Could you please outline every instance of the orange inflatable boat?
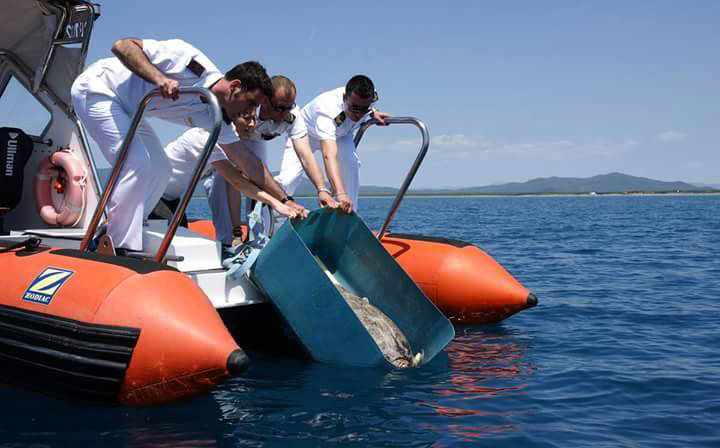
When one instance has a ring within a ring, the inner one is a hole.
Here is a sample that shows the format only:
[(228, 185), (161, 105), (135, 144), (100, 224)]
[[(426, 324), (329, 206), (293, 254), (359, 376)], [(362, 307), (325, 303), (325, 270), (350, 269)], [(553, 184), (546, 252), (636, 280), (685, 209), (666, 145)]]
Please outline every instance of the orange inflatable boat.
[(78, 402), (152, 405), (180, 399), (203, 392), (246, 368), (248, 359), (232, 338), (205, 294), (189, 277), (168, 266), (150, 261), (110, 256), (70, 249), (54, 249), (37, 245), (39, 241), (31, 238), (20, 241), (0, 239), (0, 270), (3, 274), (3, 286), (0, 292), (0, 381)]

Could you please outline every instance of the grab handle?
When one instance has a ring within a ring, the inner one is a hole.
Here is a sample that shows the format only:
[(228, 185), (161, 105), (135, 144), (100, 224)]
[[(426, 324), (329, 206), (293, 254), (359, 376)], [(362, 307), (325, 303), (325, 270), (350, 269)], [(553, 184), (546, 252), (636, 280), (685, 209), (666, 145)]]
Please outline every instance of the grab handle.
[[(179, 95), (190, 94), (198, 95), (205, 99), (209, 107), (212, 118), (213, 127), (194, 172), (191, 181), (180, 202), (171, 220), (167, 231), (154, 257), (155, 262), (161, 263), (179, 224), (181, 218), (189, 202), (195, 187), (200, 178), (206, 163), (215, 144), (220, 131), (222, 115), (218, 101), (214, 94), (205, 88), (198, 87), (180, 88)], [(147, 94), (142, 100), (120, 149), (105, 189), (98, 203), (80, 247), (81, 252), (86, 250), (95, 234), (98, 225), (108, 200), (115, 188), (119, 174), (127, 158), (131, 142), (134, 137), (137, 128), (141, 120), (146, 107), (151, 99), (160, 95), (160, 91), (156, 89)]]
[[(418, 119), (413, 117), (388, 117), (384, 120), (386, 124), (413, 124), (420, 130), (422, 137), (422, 144), (419, 152), (395, 198), (382, 227), (377, 236), (380, 241), (386, 233), (410, 185), (426, 154), (429, 147), (429, 134), (426, 125)], [(354, 138), (355, 147), (357, 147), (367, 128), (379, 122), (373, 118), (362, 123)]]

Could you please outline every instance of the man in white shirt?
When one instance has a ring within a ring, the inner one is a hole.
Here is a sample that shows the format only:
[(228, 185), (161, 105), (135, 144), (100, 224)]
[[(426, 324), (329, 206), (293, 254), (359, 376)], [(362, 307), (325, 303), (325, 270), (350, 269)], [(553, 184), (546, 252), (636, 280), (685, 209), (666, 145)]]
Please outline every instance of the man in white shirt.
[(134, 115), (143, 97), (155, 88), (160, 90), (162, 97), (151, 100), (139, 125), (114, 192), (109, 200), (107, 231), (119, 253), (142, 250), (142, 224), (165, 190), (170, 173), (170, 167), (162, 145), (146, 119), (155, 117), (188, 126), (210, 129), (212, 125), (207, 107), (198, 95), (179, 95), (179, 87), (205, 87), (215, 94), (223, 111), (224, 122), (217, 141), (227, 156), (250, 180), (275, 198), (285, 198), (285, 193), (272, 177), (266, 166), (243, 146), (231, 125), (231, 120), (252, 114), (265, 96), (273, 94), (270, 80), (261, 64), (255, 62), (240, 64), (223, 75), (205, 55), (193, 46), (181, 40), (158, 41), (149, 39), (126, 38), (116, 41), (111, 48), (116, 57), (97, 61), (80, 74), (73, 84), (71, 91), (72, 102), (77, 115), (108, 161), (113, 163), (131, 124)]
[[(278, 137), (284, 136), (290, 141), (297, 160), (303, 170), (316, 188), (318, 202), (321, 207), (337, 208), (339, 204), (333, 199), (330, 191), (326, 186), (322, 171), (317, 164), (309, 144), (309, 139), (304, 121), (300, 116), (300, 111), (295, 102), (297, 91), (296, 87), (290, 79), (281, 75), (271, 77), (273, 88), (273, 96), (263, 99), (258, 114), (256, 125), (248, 138), (242, 140), (261, 160), (266, 161), (267, 155), (266, 142)], [(233, 224), (237, 225), (244, 220), (240, 215), (240, 207), (241, 199), (237, 190), (230, 189), (227, 192)], [(283, 215), (279, 214), (279, 224), (284, 220)]]
[[(236, 166), (226, 158), (220, 147), (216, 145), (209, 159), (204, 174), (203, 185), (206, 191), (216, 233), (216, 239), (226, 246), (231, 245), (233, 237), (232, 230), (233, 225), (228, 207), (227, 191), (238, 191), (253, 199), (269, 205), (280, 215), (292, 218), (304, 218), (308, 211), (300, 206), (282, 202), (267, 193), (248, 180)], [(191, 128), (164, 148), (171, 166), (172, 172), (162, 200), (170, 209), (174, 209), (174, 204), (185, 192), (197, 164), (197, 160), (207, 141), (209, 132), (201, 128)], [(254, 128), (254, 120), (238, 118), (233, 123), (240, 138), (247, 139)], [(248, 149), (259, 155), (256, 148), (247, 144)], [(228, 190), (227, 183), (233, 186)]]
[[(271, 80), (273, 91), (272, 97), (266, 97), (262, 100), (255, 125), (250, 127), (245, 120), (235, 120), (235, 128), (241, 138), (241, 143), (257, 156), (263, 163), (267, 163), (267, 153), (266, 142), (282, 135), (287, 135), (299, 157), (301, 168), (304, 167), (318, 191), (318, 200), (321, 206), (334, 208), (339, 205), (330, 195), (325, 185), (322, 173), (314, 158), (308, 142), (307, 132), (303, 121), (299, 116), (299, 110), (295, 105), (296, 87), (289, 78), (282, 76), (274, 76)], [(221, 164), (214, 152), (207, 164), (216, 169), (204, 183), (213, 219), (217, 239), (225, 245), (231, 245), (233, 237), (233, 228), (240, 223), (232, 215), (239, 215), (241, 197), (239, 193), (243, 193), (250, 198), (259, 200), (272, 206), (282, 217), (305, 217), (308, 211), (294, 203), (292, 196), (288, 197), (286, 203), (298, 208), (295, 213), (284, 209), (285, 205), (282, 201), (270, 201), (257, 195), (237, 178), (240, 174), (239, 170), (227, 161)], [(189, 130), (165, 148), (172, 167), (173, 174), (165, 194), (166, 199), (178, 198), (182, 194), (192, 173), (185, 166), (201, 151), (206, 140), (200, 137), (206, 130)], [(232, 184), (235, 188), (227, 188), (228, 183)]]
[[(357, 209), (359, 190), (359, 171), (360, 163), (353, 140), (353, 131), (357, 129), (365, 117), (371, 116), (382, 125), (389, 114), (374, 110), (371, 106), (378, 98), (372, 81), (365, 75), (356, 75), (348, 81), (345, 87), (340, 87), (317, 96), (300, 111), (300, 116), (304, 121), (307, 129), (311, 151), (321, 150), (328, 178), (333, 188), (341, 210), (347, 213)], [(288, 138), (283, 157), (281, 171), (276, 179), (289, 194), (293, 193), (302, 179), (303, 167)]]

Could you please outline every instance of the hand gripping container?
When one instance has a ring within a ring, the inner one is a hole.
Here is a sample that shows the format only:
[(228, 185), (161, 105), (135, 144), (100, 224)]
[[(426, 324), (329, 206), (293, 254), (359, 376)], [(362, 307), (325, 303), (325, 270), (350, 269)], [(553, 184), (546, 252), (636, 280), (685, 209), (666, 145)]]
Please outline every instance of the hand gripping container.
[(351, 367), (391, 367), (368, 332), (316, 261), (314, 255), (319, 258), (342, 286), (361, 297), (367, 297), (370, 303), (387, 315), (405, 335), (414, 353), (423, 353), (421, 364), (428, 362), (454, 338), (454, 328), (448, 319), (441, 313), (383, 247), (357, 214), (346, 215), (330, 209), (320, 209), (313, 212), (304, 220), (288, 220), (275, 234), (259, 255), (250, 275), (281, 314), (312, 358), (320, 362)]

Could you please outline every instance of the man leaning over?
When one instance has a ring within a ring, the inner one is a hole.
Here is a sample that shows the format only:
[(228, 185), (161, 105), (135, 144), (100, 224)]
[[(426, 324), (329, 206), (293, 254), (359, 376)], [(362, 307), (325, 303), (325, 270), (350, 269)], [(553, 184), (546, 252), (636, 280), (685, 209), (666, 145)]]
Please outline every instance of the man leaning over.
[[(363, 75), (356, 75), (349, 80), (345, 87), (339, 87), (319, 95), (301, 109), (300, 114), (307, 128), (309, 144), (312, 151), (321, 150), (327, 175), (335, 193), (340, 209), (347, 213), (357, 209), (359, 190), (359, 172), (360, 162), (353, 140), (353, 133), (359, 126), (365, 117), (371, 116), (383, 126), (389, 114), (374, 110), (371, 106), (378, 98), (374, 85), (368, 77)], [(303, 170), (302, 165), (295, 152), (291, 150), (291, 141), (287, 139), (280, 174), (275, 178), (291, 195), (300, 183)]]
[(160, 41), (149, 39), (128, 38), (116, 41), (111, 49), (116, 57), (98, 60), (80, 74), (73, 84), (71, 91), (72, 103), (80, 120), (90, 135), (98, 144), (106, 159), (112, 164), (129, 129), (134, 115), (143, 97), (155, 88), (159, 89), (162, 97), (151, 100), (139, 125), (113, 195), (109, 200), (107, 230), (119, 254), (142, 250), (142, 222), (163, 194), (170, 174), (170, 167), (162, 145), (146, 118), (154, 117), (188, 126), (210, 129), (212, 125), (206, 106), (198, 95), (179, 95), (180, 87), (205, 87), (215, 94), (222, 109), (224, 118), (218, 142), (228, 156), (252, 181), (275, 197), (285, 194), (264, 165), (238, 142), (238, 137), (231, 125), (231, 119), (251, 114), (265, 96), (272, 95), (272, 87), (264, 68), (258, 62), (246, 62), (235, 67), (224, 75), (217, 68), (201, 51), (181, 40)]

